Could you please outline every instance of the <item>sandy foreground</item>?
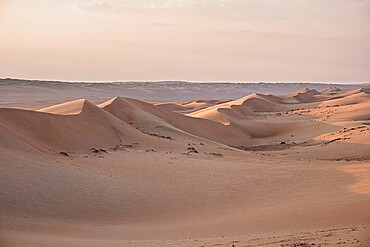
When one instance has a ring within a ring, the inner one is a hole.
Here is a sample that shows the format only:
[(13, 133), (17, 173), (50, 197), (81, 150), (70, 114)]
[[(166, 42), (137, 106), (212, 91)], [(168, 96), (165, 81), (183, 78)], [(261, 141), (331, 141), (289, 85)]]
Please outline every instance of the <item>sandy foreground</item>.
[[(169, 101), (147, 101), (118, 97), (98, 103), (83, 99), (52, 105), (61, 98), (45, 98), (41, 92), (39, 102), (29, 105), (30, 99), (1, 102), (0, 115), (0, 246), (231, 246), (370, 246), (370, 86), (342, 90), (333, 87), (322, 90), (304, 89), (295, 93), (281, 95), (263, 94), (249, 94), (235, 100), (221, 99)], [(3, 89), (13, 90), (3, 85)]]

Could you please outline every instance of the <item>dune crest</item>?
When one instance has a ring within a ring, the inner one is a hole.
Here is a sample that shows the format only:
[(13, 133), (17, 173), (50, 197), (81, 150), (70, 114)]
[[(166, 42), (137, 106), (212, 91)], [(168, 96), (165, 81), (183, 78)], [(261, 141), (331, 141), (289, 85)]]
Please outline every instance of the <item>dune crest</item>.
[(60, 104), (44, 108), (38, 110), (39, 112), (43, 112), (48, 113), (60, 115), (75, 115), (80, 114), (85, 106), (88, 107), (89, 103), (90, 105), (92, 103), (88, 102), (84, 99), (80, 99), (80, 100), (73, 101)]

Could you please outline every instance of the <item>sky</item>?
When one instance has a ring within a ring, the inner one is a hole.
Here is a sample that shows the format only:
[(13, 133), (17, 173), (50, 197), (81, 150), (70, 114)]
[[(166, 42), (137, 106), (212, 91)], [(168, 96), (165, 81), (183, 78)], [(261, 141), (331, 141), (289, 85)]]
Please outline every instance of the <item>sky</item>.
[(168, 80), (248, 82), (252, 81), (333, 82), (370, 82), (370, 0), (150, 0), (0, 0), (0, 78), (14, 78), (77, 81), (151, 81)]

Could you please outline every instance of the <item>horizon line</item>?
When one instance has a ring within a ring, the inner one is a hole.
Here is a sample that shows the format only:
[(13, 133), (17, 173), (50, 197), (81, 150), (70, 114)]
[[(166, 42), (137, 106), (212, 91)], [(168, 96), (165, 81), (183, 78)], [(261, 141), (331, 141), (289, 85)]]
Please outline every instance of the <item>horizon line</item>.
[(104, 83), (161, 83), (172, 82), (195, 83), (222, 83), (245, 84), (257, 84), (261, 83), (272, 84), (286, 84), (290, 83), (294, 84), (330, 84), (349, 85), (353, 85), (370, 84), (370, 81), (350, 82), (326, 81), (261, 81), (206, 81), (202, 81), (180, 80), (110, 80), (112, 81), (106, 80), (96, 81), (84, 80), (86, 81), (78, 80), (69, 80), (47, 79), (38, 79), (16, 78), (7, 77), (3, 78), (1, 76), (0, 80), (8, 80), (31, 81), (48, 82), (71, 83), (97, 83), (95, 84)]

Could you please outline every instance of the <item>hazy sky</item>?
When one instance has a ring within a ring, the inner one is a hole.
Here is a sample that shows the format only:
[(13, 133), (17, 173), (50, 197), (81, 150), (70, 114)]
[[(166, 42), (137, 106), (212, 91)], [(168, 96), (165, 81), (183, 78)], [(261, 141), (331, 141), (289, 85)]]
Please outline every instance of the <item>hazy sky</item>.
[(0, 0), (0, 77), (81, 81), (169, 80), (208, 81), (328, 81), (347, 82), (370, 81), (370, 0), (150, 0), (31, 0)]

